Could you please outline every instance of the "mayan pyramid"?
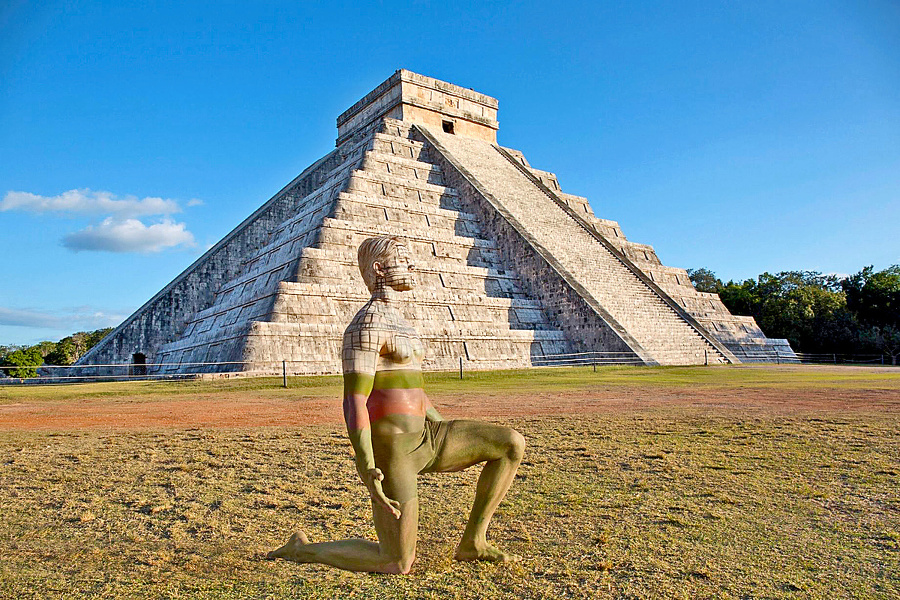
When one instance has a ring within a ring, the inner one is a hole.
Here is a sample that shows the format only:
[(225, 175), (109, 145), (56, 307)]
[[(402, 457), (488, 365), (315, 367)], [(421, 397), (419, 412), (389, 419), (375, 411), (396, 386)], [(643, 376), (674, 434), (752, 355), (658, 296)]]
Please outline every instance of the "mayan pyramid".
[(471, 369), (510, 368), (549, 363), (558, 355), (596, 352), (648, 364), (734, 363), (792, 354), (786, 341), (767, 339), (752, 318), (731, 315), (715, 294), (696, 292), (684, 270), (663, 265), (651, 246), (628, 241), (617, 222), (596, 218), (585, 198), (562, 192), (555, 174), (531, 167), (521, 152), (496, 145), (498, 100), (474, 91), (401, 69), (338, 117), (336, 148), (314, 163), (127, 319), (79, 362), (83, 365), (165, 363), (147, 367), (151, 373), (226, 372), (281, 373), (283, 360), (290, 374), (339, 373), (342, 331), (369, 295), (356, 266), (356, 249), (363, 239), (380, 233), (404, 237), (418, 270), (418, 288), (409, 294), (406, 316), (427, 344), (426, 369), (453, 369), (461, 357)]

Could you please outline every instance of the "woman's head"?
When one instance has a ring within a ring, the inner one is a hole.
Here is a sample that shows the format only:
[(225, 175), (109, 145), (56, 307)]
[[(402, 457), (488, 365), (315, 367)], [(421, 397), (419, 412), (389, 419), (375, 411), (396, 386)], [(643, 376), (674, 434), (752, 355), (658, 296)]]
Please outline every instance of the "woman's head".
[(387, 277), (386, 284), (395, 289), (411, 289), (413, 284), (411, 276), (412, 266), (406, 259), (404, 244), (398, 236), (378, 236), (364, 240), (358, 250), (358, 261), (361, 274), (368, 289), (372, 292), (376, 289), (379, 276)]

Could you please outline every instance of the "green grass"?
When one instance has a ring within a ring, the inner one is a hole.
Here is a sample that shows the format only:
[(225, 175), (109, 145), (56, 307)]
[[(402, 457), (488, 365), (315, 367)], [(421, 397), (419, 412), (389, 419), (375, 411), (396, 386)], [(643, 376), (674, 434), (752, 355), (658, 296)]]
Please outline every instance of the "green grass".
[(875, 369), (804, 366), (740, 365), (734, 366), (643, 367), (639, 366), (599, 366), (595, 371), (590, 367), (545, 368), (515, 371), (485, 371), (465, 372), (461, 382), (458, 373), (448, 372), (426, 374), (426, 382), (429, 390), (442, 390), (484, 392), (515, 389), (521, 387), (537, 391), (558, 391), (588, 388), (592, 386), (637, 386), (676, 387), (693, 386), (730, 387), (820, 387), (824, 384), (834, 387), (848, 386), (872, 389), (900, 389), (900, 369)]
[[(510, 371), (466, 371), (461, 381), (457, 372), (430, 372), (425, 374), (426, 386), (430, 393), (477, 394), (489, 392), (526, 390), (546, 392), (588, 389), (592, 386), (636, 386), (675, 387), (696, 386), (719, 387), (764, 387), (799, 388), (844, 387), (871, 389), (900, 389), (900, 369), (886, 368), (739, 365), (710, 367), (655, 367), (601, 366), (595, 371), (590, 367), (544, 368)], [(230, 394), (243, 394), (251, 392), (263, 397), (279, 398), (314, 397), (340, 397), (342, 384), (340, 376), (288, 377), (288, 388), (282, 388), (282, 377), (271, 377), (168, 381), (131, 381), (50, 385), (0, 385), (0, 402), (45, 401), (65, 401), (85, 399), (126, 398), (134, 400), (201, 395), (226, 397)]]
[(491, 539), (525, 558), (519, 565), (457, 564), (450, 559), (471, 501), (477, 471), (421, 477), (422, 513), (418, 561), (410, 577), (344, 573), (327, 567), (260, 560), (260, 553), (280, 545), (292, 530), (303, 529), (316, 541), (374, 534), (362, 488), (356, 479), (344, 433), (336, 426), (309, 427), (302, 430), (170, 430), (127, 432), (0, 433), (0, 464), (3, 470), (3, 508), (0, 518), (0, 596), (22, 598), (122, 597), (207, 598), (484, 598), (702, 598), (895, 598), (900, 591), (900, 434), (895, 415), (825, 415), (798, 418), (747, 416), (681, 408), (608, 416), (544, 418), (509, 422), (525, 434), (530, 445), (512, 490), (496, 517)]
[(68, 401), (86, 399), (108, 399), (127, 398), (131, 400), (149, 400), (179, 396), (226, 396), (230, 394), (238, 395), (253, 392), (269, 397), (297, 398), (298, 394), (308, 397), (340, 397), (342, 386), (342, 376), (329, 376), (288, 377), (288, 389), (282, 388), (282, 377), (241, 377), (225, 379), (152, 380), (146, 381), (118, 381), (93, 383), (4, 385), (0, 387), (0, 402), (43, 401)]

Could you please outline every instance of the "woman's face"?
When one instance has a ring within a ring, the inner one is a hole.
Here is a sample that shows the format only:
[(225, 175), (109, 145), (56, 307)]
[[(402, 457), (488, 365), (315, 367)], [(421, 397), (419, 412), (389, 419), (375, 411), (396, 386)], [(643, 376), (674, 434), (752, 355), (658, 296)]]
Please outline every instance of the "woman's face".
[(410, 262), (408, 251), (406, 245), (395, 245), (396, 251), (391, 253), (391, 255), (382, 265), (382, 270), (385, 278), (385, 282), (388, 286), (397, 291), (407, 291), (415, 288), (414, 265)]

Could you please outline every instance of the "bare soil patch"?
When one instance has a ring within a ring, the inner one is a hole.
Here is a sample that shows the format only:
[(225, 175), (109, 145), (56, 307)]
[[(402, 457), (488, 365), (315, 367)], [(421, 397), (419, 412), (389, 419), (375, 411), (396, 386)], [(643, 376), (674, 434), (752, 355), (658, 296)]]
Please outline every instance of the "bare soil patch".
[[(899, 374), (897, 384), (883, 389), (864, 386), (823, 384), (819, 387), (739, 386), (728, 383), (719, 386), (599, 385), (577, 389), (521, 392), (511, 389), (490, 392), (461, 390), (457, 393), (443, 391), (429, 395), (438, 408), (447, 418), (519, 417), (614, 413), (663, 408), (730, 409), (791, 414), (813, 411), (900, 411), (900, 378)], [(72, 430), (89, 429), (134, 430), (153, 428), (293, 427), (312, 424), (342, 423), (340, 397), (304, 396), (301, 388), (294, 398), (289, 389), (276, 398), (266, 391), (227, 391), (220, 394), (199, 394), (155, 397), (149, 400), (143, 396), (103, 398), (63, 402), (51, 401), (26, 401), (0, 405), (0, 430)]]

